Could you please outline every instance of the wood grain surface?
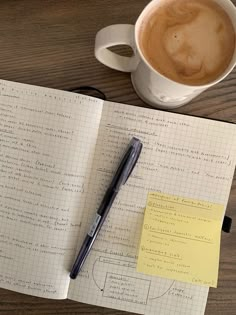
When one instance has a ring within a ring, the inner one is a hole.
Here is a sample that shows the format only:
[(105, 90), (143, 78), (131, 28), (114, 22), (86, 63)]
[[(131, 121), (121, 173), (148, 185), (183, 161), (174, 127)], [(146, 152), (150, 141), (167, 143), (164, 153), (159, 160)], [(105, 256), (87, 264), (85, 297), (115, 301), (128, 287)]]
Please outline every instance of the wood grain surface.
[[(8, 80), (67, 90), (82, 85), (92, 85), (102, 90), (107, 96), (108, 100), (141, 106), (149, 107), (138, 98), (132, 87), (129, 74), (114, 71), (100, 64), (94, 57), (94, 41), (96, 32), (106, 25), (121, 23), (134, 23), (143, 8), (149, 2), (145, 0), (23, 0), (0, 0), (0, 78)], [(222, 234), (220, 266), (218, 289), (210, 289), (206, 311), (206, 315), (231, 315), (236, 314), (236, 183), (234, 179), (229, 201), (227, 212), (234, 220), (231, 234)], [(38, 298), (0, 289), (0, 315), (46, 315), (65, 314), (69, 315), (82, 314), (94, 314), (120, 315), (128, 313), (83, 304), (67, 300), (63, 301), (56, 301)], [(189, 104), (179, 108), (176, 112), (236, 122), (236, 69), (225, 80), (202, 94)]]

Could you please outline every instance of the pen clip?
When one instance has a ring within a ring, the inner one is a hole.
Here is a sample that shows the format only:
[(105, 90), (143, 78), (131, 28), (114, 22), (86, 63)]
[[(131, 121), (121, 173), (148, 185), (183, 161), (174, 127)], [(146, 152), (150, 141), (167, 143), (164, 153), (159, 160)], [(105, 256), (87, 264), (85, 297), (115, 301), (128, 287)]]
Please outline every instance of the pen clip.
[[(129, 171), (129, 173), (128, 173), (126, 178), (123, 184), (125, 184), (130, 176), (139, 158), (142, 148), (142, 144), (140, 141), (139, 144), (138, 148), (134, 148), (135, 152), (137, 149), (137, 154), (135, 158), (136, 158), (136, 159), (133, 165)], [(131, 154), (133, 153), (132, 151)]]

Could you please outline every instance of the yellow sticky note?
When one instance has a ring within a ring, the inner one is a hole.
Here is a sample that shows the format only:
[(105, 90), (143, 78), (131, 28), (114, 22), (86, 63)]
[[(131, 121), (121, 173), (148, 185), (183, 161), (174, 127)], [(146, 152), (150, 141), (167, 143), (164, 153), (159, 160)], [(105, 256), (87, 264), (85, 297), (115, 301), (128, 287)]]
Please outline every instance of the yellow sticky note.
[(181, 281), (188, 282), (199, 285), (204, 285), (212, 287), (216, 287), (217, 283), (219, 263), (220, 239), (222, 220), (224, 209), (223, 205), (171, 195), (155, 192), (148, 194), (148, 199), (146, 208), (138, 258), (137, 271), (147, 274), (156, 275)]

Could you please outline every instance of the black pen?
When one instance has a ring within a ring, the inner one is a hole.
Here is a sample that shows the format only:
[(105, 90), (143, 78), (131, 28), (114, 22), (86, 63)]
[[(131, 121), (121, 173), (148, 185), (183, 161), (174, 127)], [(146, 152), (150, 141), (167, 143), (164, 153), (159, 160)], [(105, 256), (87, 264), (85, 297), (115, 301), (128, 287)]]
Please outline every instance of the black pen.
[(113, 178), (109, 187), (106, 192), (100, 205), (97, 211), (95, 219), (89, 231), (86, 236), (70, 273), (70, 278), (74, 280), (77, 276), (83, 264), (87, 257), (96, 238), (98, 233), (102, 226), (113, 203), (113, 202), (121, 187), (126, 182), (130, 175), (140, 155), (142, 148), (142, 144), (139, 139), (133, 137), (130, 142), (121, 162)]

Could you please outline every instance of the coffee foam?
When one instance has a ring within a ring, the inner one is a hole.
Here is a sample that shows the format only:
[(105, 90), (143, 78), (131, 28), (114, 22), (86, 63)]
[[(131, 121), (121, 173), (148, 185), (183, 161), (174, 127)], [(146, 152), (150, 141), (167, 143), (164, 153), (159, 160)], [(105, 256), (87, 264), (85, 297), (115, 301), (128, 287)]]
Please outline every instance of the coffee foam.
[(230, 62), (235, 48), (235, 32), (231, 21), (228, 16), (220, 6), (211, 0), (162, 0), (157, 7), (144, 18), (140, 31), (140, 47), (145, 57), (156, 70), (169, 78), (178, 82), (193, 85), (197, 85), (206, 84), (216, 79), (226, 69)]

